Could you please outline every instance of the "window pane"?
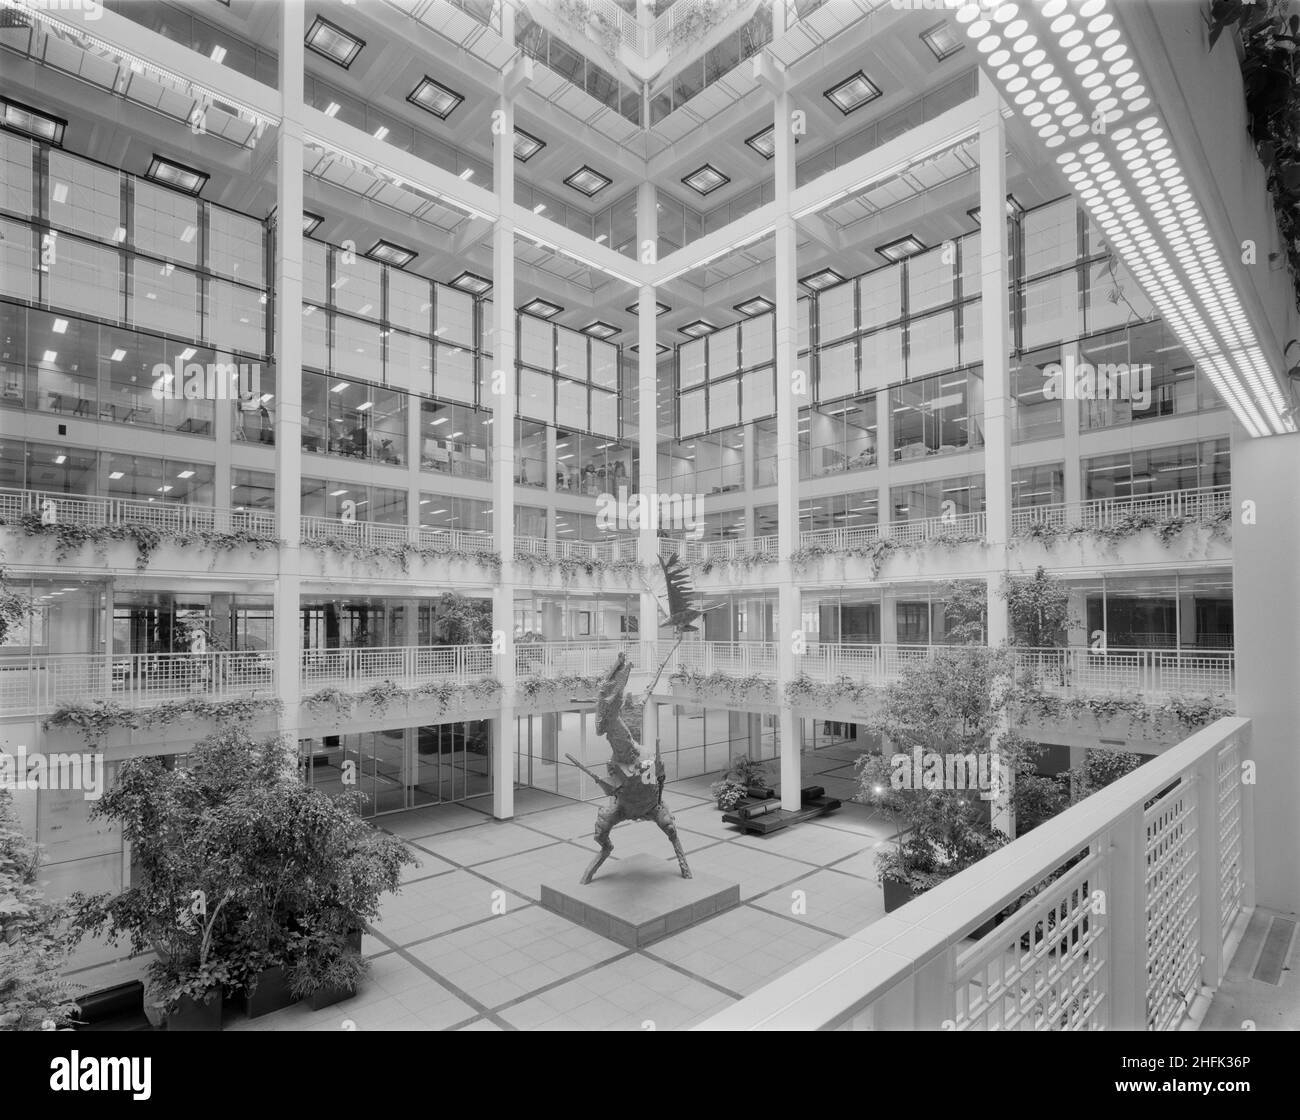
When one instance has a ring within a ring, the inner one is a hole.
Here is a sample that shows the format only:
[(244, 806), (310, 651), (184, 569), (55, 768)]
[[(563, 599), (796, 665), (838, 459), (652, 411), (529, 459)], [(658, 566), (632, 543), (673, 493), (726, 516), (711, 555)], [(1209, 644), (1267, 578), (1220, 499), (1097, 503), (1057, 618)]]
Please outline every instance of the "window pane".
[(350, 314), (378, 320), (381, 314), (381, 283), (382, 267), (377, 263), (353, 252), (335, 250), (333, 254), (334, 272), (333, 291), (335, 308)]
[(954, 287), (955, 263), (953, 250), (948, 247), (940, 247), (910, 258), (907, 262), (909, 301), (909, 312), (912, 314), (951, 302), (954, 297)]
[[(0, 293), (28, 301), (34, 301), (36, 292), (32, 229), (24, 224), (0, 219)], [(0, 190), (5, 190), (4, 184), (0, 184)]]
[(62, 236), (54, 241), (54, 259), (49, 266), (48, 301), (53, 305), (107, 319), (118, 320), (123, 319), (122, 276), (121, 258), (116, 251)]
[(387, 338), (386, 382), (389, 386), (405, 389), (415, 393), (432, 394), (434, 385), (432, 355), (432, 343), (427, 339), (392, 329)]
[(197, 263), (198, 233), (198, 204), (196, 199), (154, 185), (138, 178), (133, 184), (134, 193), (132, 235), (134, 247), (147, 253), (193, 266)]
[(865, 330), (896, 319), (901, 315), (901, 265), (890, 265), (861, 277), (858, 283), (861, 311), (861, 329)]
[(954, 312), (943, 312), (918, 320), (912, 320), (908, 327), (909, 344), (908, 373), (909, 378), (915, 378), (941, 370), (955, 368), (957, 364), (955, 317)]
[(856, 332), (855, 285), (850, 281), (822, 291), (817, 295), (819, 339), (822, 345), (845, 337)]
[(212, 205), (209, 209), (208, 260), (211, 271), (260, 288), (266, 287), (264, 252), (264, 227), (260, 221)]
[(380, 329), (377, 324), (352, 319), (342, 315), (335, 315), (332, 357), (334, 370), (339, 373), (352, 374), (378, 383), (382, 378), (382, 359)]
[(0, 193), (3, 197), (5, 209), (24, 216), (34, 216), (33, 199), (33, 154), (36, 146), (26, 138), (3, 132), (0, 136)]
[(604, 392), (594, 389), (591, 393), (591, 428), (594, 433), (617, 438), (618, 434), (618, 394), (610, 392)]
[(701, 388), (680, 394), (680, 420), (679, 425), (682, 436), (697, 434), (706, 430), (707, 423), (706, 412), (705, 390)]
[(819, 358), (819, 386), (818, 399), (824, 402), (836, 400), (842, 397), (854, 394), (858, 391), (858, 383), (856, 363), (856, 342), (850, 341), (839, 345), (822, 349)]
[(1026, 213), (1021, 220), (1024, 248), (1025, 276), (1031, 276), (1073, 263), (1077, 256), (1077, 211), (1073, 196)]
[(554, 367), (554, 327), (550, 322), (522, 314), (519, 318), (519, 333), (520, 361), (524, 364), (541, 370), (552, 371)]
[(583, 382), (588, 380), (587, 337), (580, 333), (563, 328), (559, 328), (556, 333), (557, 352), (556, 369), (566, 377)]
[(302, 311), (303, 355), (303, 365), (323, 370), (329, 367), (328, 348), (328, 334), (329, 328), (328, 313), (312, 305), (304, 305)]
[(214, 279), (207, 281), (208, 294), (203, 336), (208, 342), (260, 355), (267, 353), (264, 294), (257, 290)]
[(388, 269), (388, 318), (392, 324), (405, 330), (428, 335), (431, 329), (432, 285), (428, 280), (413, 274), (396, 269)]
[(588, 428), (588, 405), (586, 384), (572, 381), (565, 378), (556, 378), (557, 402), (558, 416), (568, 423), (584, 428)]
[(459, 346), (437, 345), (435, 349), (436, 373), (435, 385), (437, 395), (468, 403), (474, 403), (474, 357), (471, 351)]
[(774, 314), (769, 313), (743, 321), (741, 325), (742, 343), (742, 367), (748, 369), (773, 361), (774, 329)]
[(739, 378), (734, 378), (720, 384), (711, 385), (709, 389), (709, 427), (714, 430), (733, 426), (739, 422)]
[(327, 275), (328, 247), (322, 243), (308, 238), (303, 241), (304, 254), (303, 301), (323, 305), (327, 303)]
[(775, 377), (773, 367), (768, 367), (743, 374), (744, 418), (747, 422), (773, 415), (776, 410)]
[(52, 150), (49, 155), (49, 215), (51, 223), (59, 227), (73, 230), (104, 241), (122, 240), (125, 234), (122, 224), (120, 184), (120, 174), (116, 169), (105, 168), (60, 151)]
[(700, 384), (705, 380), (707, 364), (706, 359), (706, 339), (697, 339), (684, 344), (678, 349), (679, 361), (679, 387), (683, 389)]
[(860, 386), (863, 391), (881, 389), (903, 378), (902, 339), (902, 327), (896, 326), (863, 336), (861, 340), (861, 367)]
[(132, 294), (129, 321), (138, 326), (152, 328), (187, 339), (200, 337), (198, 310), (198, 278), (193, 272), (173, 266), (137, 258), (132, 261)]
[(520, 373), (519, 406), (520, 414), (535, 419), (553, 423), (555, 419), (554, 406), (554, 378), (549, 374), (538, 373), (524, 368)]
[(1023, 344), (1027, 348), (1073, 339), (1079, 336), (1079, 303), (1078, 278), (1075, 271), (1071, 270), (1024, 286)]
[(473, 317), (474, 301), (470, 294), (442, 285), (435, 285), (435, 335), (442, 341), (472, 348), (475, 342)]
[(591, 340), (591, 380), (592, 384), (615, 390), (618, 385), (618, 347), (609, 343)]
[(736, 372), (739, 368), (739, 325), (717, 330), (706, 339), (708, 346), (708, 373), (710, 380), (716, 380)]

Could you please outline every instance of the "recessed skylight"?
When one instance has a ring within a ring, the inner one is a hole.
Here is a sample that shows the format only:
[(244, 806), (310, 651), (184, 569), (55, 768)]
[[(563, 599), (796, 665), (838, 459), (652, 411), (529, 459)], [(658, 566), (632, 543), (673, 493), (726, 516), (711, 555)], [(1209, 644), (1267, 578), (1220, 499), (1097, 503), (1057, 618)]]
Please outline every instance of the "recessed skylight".
[[(672, 307), (656, 300), (656, 316), (660, 316), (670, 311)], [(639, 308), (638, 304), (633, 304), (624, 309), (629, 313), (634, 316), (639, 313)]]
[(51, 143), (56, 146), (61, 146), (68, 121), (43, 112), (4, 96), (0, 101), (0, 124), (4, 127)]
[[(660, 343), (656, 343), (656, 354), (661, 355), (670, 351), (669, 347)], [(640, 353), (640, 348), (639, 344), (634, 344), (629, 348), (631, 353)]]
[(622, 332), (619, 328), (603, 321), (597, 320), (581, 328), (581, 332), (595, 338), (605, 340), (613, 337)]
[(818, 291), (842, 282), (845, 278), (833, 269), (825, 268), (799, 279), (799, 283), (812, 291)]
[(752, 317), (774, 310), (774, 303), (764, 297), (756, 296), (733, 306), (735, 310), (748, 317)]
[(698, 338), (713, 332), (717, 329), (716, 325), (712, 324), (705, 320), (699, 319), (683, 326), (679, 329), (681, 333), (693, 338)]
[(848, 115), (881, 96), (881, 90), (860, 70), (847, 79), (824, 92), (824, 96), (834, 104), (844, 115)]
[(417, 257), (417, 252), (408, 248), (380, 239), (364, 254), (369, 258), (401, 268), (407, 265)]
[(747, 138), (744, 143), (763, 158), (768, 159), (773, 158), (775, 150), (774, 131), (774, 126), (770, 125), (764, 129)]
[(893, 263), (899, 261), (926, 250), (927, 246), (916, 237), (910, 234), (876, 248), (877, 252)]
[(303, 235), (311, 235), (319, 226), (324, 221), (323, 216), (304, 211), (303, 214)]
[(407, 100), (431, 113), (442, 120), (446, 120), (450, 115), (464, 100), (463, 96), (426, 75), (408, 96)]
[(199, 194), (209, 179), (208, 174), (164, 158), (155, 154), (145, 177), (153, 181), (166, 185), (195, 196)]
[(535, 298), (519, 308), (521, 312), (537, 317), (549, 319), (564, 310), (563, 307), (541, 298)]
[(491, 281), (486, 278), (468, 271), (464, 271), (450, 282), (450, 286), (478, 295), (485, 293), (491, 289), (492, 285)]
[(683, 183), (701, 195), (706, 195), (730, 182), (730, 178), (725, 175), (711, 165), (707, 163), (681, 179)]
[(526, 162), (545, 146), (545, 142), (522, 129), (515, 127), (513, 144), (515, 158), (522, 162)]
[(943, 22), (921, 33), (920, 38), (940, 62), (962, 50), (965, 44), (949, 23)]
[(350, 66), (365, 45), (364, 40), (354, 36), (322, 17), (317, 16), (306, 36), (305, 43), (308, 48), (346, 69)]
[(564, 180), (564, 183), (588, 197), (592, 197), (600, 191), (611, 184), (612, 179), (585, 165)]
[[(1024, 208), (1013, 194), (1008, 194), (1006, 200), (1006, 214), (1014, 220), (1019, 220), (1024, 213)], [(981, 223), (981, 207), (976, 207), (966, 211), (978, 227)]]

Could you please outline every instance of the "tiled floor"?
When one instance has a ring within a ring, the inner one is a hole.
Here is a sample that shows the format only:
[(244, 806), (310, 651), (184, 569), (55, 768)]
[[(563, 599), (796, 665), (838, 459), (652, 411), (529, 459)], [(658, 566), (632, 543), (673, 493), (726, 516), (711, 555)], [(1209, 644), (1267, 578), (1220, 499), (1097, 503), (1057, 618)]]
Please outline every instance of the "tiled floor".
[[(836, 813), (763, 838), (740, 835), (707, 800), (707, 778), (671, 783), (665, 791), (693, 870), (740, 882), (741, 906), (635, 952), (539, 907), (541, 881), (576, 881), (596, 848), (591, 839), (596, 807), (533, 790), (517, 790), (515, 819), (493, 822), (486, 799), (381, 818), (378, 824), (404, 839), (423, 866), (407, 870), (400, 893), (388, 897), (363, 946), (373, 965), (356, 998), (315, 1013), (304, 1004), (255, 1020), (227, 1017), (226, 1030), (681, 1029), (693, 1025), (883, 914), (883, 898), (872, 869), (874, 850), (893, 833), (887, 822), (862, 805), (847, 803)], [(645, 852), (671, 862), (668, 840), (650, 823), (621, 824), (614, 832), (615, 854), (601, 874), (615, 874), (617, 858)], [(821, 766), (849, 764), (821, 751), (804, 759), (808, 781), (822, 784)]]

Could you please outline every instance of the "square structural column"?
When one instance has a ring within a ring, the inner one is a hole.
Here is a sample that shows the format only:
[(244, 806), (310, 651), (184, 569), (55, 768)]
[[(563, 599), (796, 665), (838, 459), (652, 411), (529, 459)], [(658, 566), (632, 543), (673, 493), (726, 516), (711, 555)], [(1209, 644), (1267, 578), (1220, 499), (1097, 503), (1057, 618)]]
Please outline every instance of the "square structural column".
[[(637, 336), (638, 344), (636, 389), (638, 400), (638, 449), (639, 453), (638, 488), (643, 501), (657, 500), (658, 399), (657, 306), (656, 287), (648, 284), (639, 287), (637, 303)], [(644, 589), (639, 596), (639, 629), (646, 668), (653, 674), (658, 665), (659, 609), (656, 595)], [(656, 192), (653, 182), (640, 183), (638, 190), (636, 216), (638, 246), (654, 249), (658, 244)], [(638, 538), (638, 558), (652, 579), (658, 570), (659, 541), (655, 528), (642, 507)], [(658, 738), (658, 706), (648, 699), (643, 711), (642, 746), (652, 751)]]
[(275, 688), (282, 707), (277, 727), (297, 749), (300, 697), (301, 430), (303, 246), (303, 124), (304, 8), (296, 4), (283, 4), (279, 11), (280, 38), (279, 81), (282, 115), (277, 138), (276, 224), (274, 242), (274, 350), (277, 375), (275, 433), (276, 491), (275, 518), (280, 543), (273, 600), (275, 647)]
[(1237, 714), (1253, 721), (1247, 753), (1255, 765), (1254, 814), (1255, 904), (1287, 914), (1300, 910), (1300, 776), (1300, 562), (1300, 433), (1253, 438), (1234, 422), (1231, 449), (1232, 483), (1233, 605)]
[(791, 209), (795, 180), (795, 141), (791, 125), (791, 97), (783, 82), (774, 95), (774, 197), (775, 347), (777, 382), (777, 450), (778, 562), (776, 569), (778, 608), (776, 628), (778, 726), (782, 809), (797, 812), (801, 807), (801, 723), (783, 693), (798, 672), (795, 649), (803, 649), (800, 595), (790, 557), (799, 545), (798, 458), (797, 412), (800, 405), (812, 401), (807, 371), (797, 369), (797, 230)]
[(496, 819), (513, 817), (515, 760), (517, 734), (514, 710), (516, 671), (514, 632), (514, 543), (515, 409), (517, 390), (515, 307), (514, 204), (514, 93), (526, 78), (527, 68), (517, 64), (502, 75), (497, 107), (493, 114), (493, 168), (495, 199), (499, 211), (493, 232), (492, 370), (486, 380), (493, 414), (492, 477), (494, 541), (500, 560), (499, 578), (493, 592), (493, 666), (501, 687), (500, 706), (492, 721), (492, 812)]

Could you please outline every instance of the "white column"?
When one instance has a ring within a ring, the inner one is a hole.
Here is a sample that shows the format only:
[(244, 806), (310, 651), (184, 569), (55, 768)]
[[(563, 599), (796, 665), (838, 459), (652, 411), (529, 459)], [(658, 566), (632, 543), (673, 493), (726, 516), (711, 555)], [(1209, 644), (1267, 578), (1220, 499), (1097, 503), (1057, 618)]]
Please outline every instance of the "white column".
[(791, 707), (784, 702), (784, 688), (796, 673), (794, 646), (802, 626), (800, 597), (789, 555), (798, 547), (798, 460), (797, 415), (799, 407), (812, 399), (806, 371), (798, 371), (796, 226), (791, 211), (791, 197), (795, 184), (795, 141), (791, 131), (791, 97), (784, 88), (774, 96), (775, 260), (775, 320), (776, 324), (778, 545), (780, 559), (776, 572), (778, 589), (777, 656), (778, 724), (780, 744), (780, 772), (782, 809), (794, 811), (801, 807), (801, 724)]
[[(1001, 646), (1009, 637), (1008, 609), (1001, 588), (1008, 561), (1007, 543), (1010, 539), (1011, 475), (1008, 262), (1008, 239), (1005, 201), (1007, 194), (1005, 127), (999, 94), (981, 70), (979, 94), (983, 109), (979, 134), (981, 235), (980, 240), (983, 344), (986, 534), (988, 542), (987, 600), (988, 642), (991, 647)], [(1014, 804), (1009, 780), (991, 810), (993, 826), (1008, 835), (1015, 835)], [(991, 740), (992, 751), (1007, 728), (1005, 715)]]
[[(516, 372), (514, 224), (510, 216), (514, 198), (514, 98), (506, 84), (498, 100), (494, 141), (494, 188), (500, 212), (493, 235), (493, 299), (492, 310), (493, 370), (488, 382), (492, 410), (493, 522), (496, 548), (501, 558), (500, 577), (493, 594), (494, 665), (502, 687), (500, 710), (492, 722), (493, 816), (501, 820), (513, 816), (514, 759), (516, 734), (514, 708), (515, 669), (514, 624), (514, 429), (516, 393)], [(512, 8), (505, 4), (503, 11), (513, 18)]]
[(280, 10), (279, 90), (282, 102), (282, 117), (277, 140), (277, 193), (274, 270), (275, 358), (277, 371), (275, 437), (277, 534), (281, 541), (273, 602), (275, 639), (276, 689), (283, 708), (278, 724), (296, 753), (300, 698), (300, 614), (301, 404), (303, 240), (302, 223), (303, 195), (302, 84), (304, 57), (304, 8), (299, 4), (284, 4)]
[(1300, 754), (1296, 748), (1300, 712), (1300, 583), (1295, 558), (1300, 552), (1300, 497), (1294, 481), (1300, 476), (1300, 434), (1251, 438), (1234, 422), (1232, 438), (1232, 526), (1237, 714), (1253, 721), (1245, 753), (1256, 765), (1253, 805), (1254, 832), (1247, 849), (1254, 852), (1255, 903), (1287, 915), (1300, 909), (1300, 816), (1295, 809), (1300, 796)]
[[(638, 397), (638, 439), (639, 457), (638, 481), (639, 493), (648, 499), (657, 494), (658, 411), (657, 292), (653, 285), (643, 285), (638, 292), (638, 352), (636, 390)], [(658, 247), (656, 192), (653, 182), (639, 184), (636, 215), (638, 247), (644, 248), (647, 242)], [(642, 591), (639, 604), (639, 625), (648, 668), (652, 674), (658, 665), (655, 644), (659, 636), (658, 603), (654, 593)], [(659, 569), (657, 532), (643, 515), (638, 538), (638, 557), (653, 585)], [(644, 713), (641, 741), (646, 750), (652, 750), (657, 737), (657, 705), (647, 702)]]
[(1011, 499), (1009, 354), (1008, 241), (1005, 202), (1007, 191), (1005, 126), (997, 90), (981, 71), (980, 95), (983, 111), (979, 135), (981, 236), (982, 350), (984, 401), (985, 474), (987, 529), (991, 569), (988, 573), (988, 634), (990, 646), (1000, 645), (1008, 637), (1006, 604), (999, 591), (1007, 557), (1005, 543), (1009, 540)]

